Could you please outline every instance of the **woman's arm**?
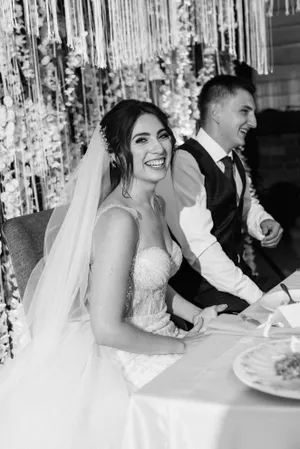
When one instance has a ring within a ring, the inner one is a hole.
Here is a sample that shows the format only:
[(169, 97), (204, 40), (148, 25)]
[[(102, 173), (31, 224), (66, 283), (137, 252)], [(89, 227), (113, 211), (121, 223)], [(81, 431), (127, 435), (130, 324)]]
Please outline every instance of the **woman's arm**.
[(124, 312), (129, 274), (138, 241), (138, 228), (134, 218), (130, 213), (119, 208), (112, 208), (100, 216), (94, 231), (94, 241), (95, 253), (91, 273), (91, 298), (90, 305), (91, 323), (96, 341), (99, 345), (108, 346), (131, 352), (149, 354), (185, 353), (185, 343), (180, 339), (156, 335), (142, 330), (124, 321)]
[(186, 300), (180, 295), (168, 284), (166, 295), (166, 300), (168, 312), (177, 316), (191, 323), (195, 323), (196, 318), (202, 310), (202, 309), (193, 304)]
[(166, 300), (169, 313), (171, 313), (182, 318), (191, 323), (195, 326), (202, 322), (201, 331), (204, 332), (208, 325), (211, 320), (217, 317), (218, 313), (224, 312), (227, 307), (227, 304), (221, 304), (208, 307), (202, 309), (198, 307), (186, 300), (181, 296), (170, 286), (168, 286), (166, 297)]

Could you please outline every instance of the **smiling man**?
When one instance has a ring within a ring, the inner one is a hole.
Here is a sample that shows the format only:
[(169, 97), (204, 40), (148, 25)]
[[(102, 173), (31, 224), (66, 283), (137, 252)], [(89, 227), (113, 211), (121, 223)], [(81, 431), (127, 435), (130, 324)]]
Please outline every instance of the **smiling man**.
[(196, 136), (186, 141), (177, 151), (172, 172), (161, 182), (157, 191), (166, 200), (166, 218), (173, 235), (180, 244), (185, 258), (178, 274), (171, 280), (171, 285), (184, 296), (201, 307), (216, 304), (228, 303), (227, 312), (239, 312), (260, 298), (272, 286), (270, 282), (265, 283), (257, 276), (253, 282), (250, 269), (243, 259), (243, 242), (242, 229), (245, 224), (250, 234), (259, 240), (264, 247), (275, 247), (281, 239), (282, 227), (263, 208), (251, 193), (248, 180), (242, 162), (234, 149), (245, 145), (245, 139), (249, 130), (256, 127), (254, 92), (254, 86), (246, 80), (230, 75), (221, 75), (213, 78), (203, 86), (199, 99), (199, 107), (201, 118), (201, 128)]

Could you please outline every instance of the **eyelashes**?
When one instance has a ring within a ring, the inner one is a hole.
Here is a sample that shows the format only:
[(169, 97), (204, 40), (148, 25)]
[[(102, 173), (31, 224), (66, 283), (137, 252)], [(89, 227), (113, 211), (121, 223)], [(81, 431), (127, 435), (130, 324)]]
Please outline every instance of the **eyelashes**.
[[(137, 144), (141, 144), (146, 143), (150, 141), (150, 139), (145, 137), (140, 137), (135, 140), (136, 145)], [(157, 139), (164, 139), (162, 140), (169, 139), (170, 139), (170, 135), (166, 132), (167, 133), (163, 133), (157, 137), (159, 138)]]

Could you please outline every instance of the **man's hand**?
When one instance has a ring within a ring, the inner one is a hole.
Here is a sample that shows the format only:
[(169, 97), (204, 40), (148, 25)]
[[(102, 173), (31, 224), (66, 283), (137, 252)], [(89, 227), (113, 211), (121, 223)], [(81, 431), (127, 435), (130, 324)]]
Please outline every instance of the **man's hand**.
[(219, 304), (221, 305), (216, 305), (204, 308), (198, 314), (194, 316), (193, 321), (194, 326), (196, 326), (201, 319), (202, 324), (201, 331), (202, 332), (204, 332), (207, 328), (210, 322), (218, 316), (219, 315), (217, 314), (222, 312), (228, 307), (227, 304)]
[(277, 246), (277, 245), (281, 239), (283, 232), (283, 230), (280, 224), (274, 220), (270, 219), (267, 219), (262, 221), (260, 225), (262, 232), (265, 236), (261, 242), (261, 246), (269, 248), (273, 248)]

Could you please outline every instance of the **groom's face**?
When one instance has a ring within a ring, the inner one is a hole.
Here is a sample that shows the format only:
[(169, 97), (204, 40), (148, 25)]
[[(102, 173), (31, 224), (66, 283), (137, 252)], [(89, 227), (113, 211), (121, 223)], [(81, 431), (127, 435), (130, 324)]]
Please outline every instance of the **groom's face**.
[(164, 126), (156, 116), (152, 114), (144, 114), (138, 118), (133, 129), (130, 146), (133, 158), (133, 174), (136, 179), (140, 179), (147, 182), (156, 183), (165, 177), (171, 160), (172, 148), (171, 138)]
[(233, 95), (226, 96), (224, 99), (222, 99), (218, 105), (218, 125), (220, 141), (225, 151), (229, 151), (236, 147), (245, 145), (246, 136), (250, 129), (255, 128), (257, 125), (255, 114), (255, 104), (253, 96), (247, 91), (239, 88)]

